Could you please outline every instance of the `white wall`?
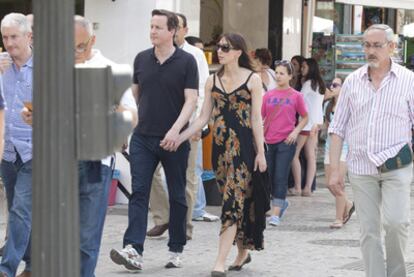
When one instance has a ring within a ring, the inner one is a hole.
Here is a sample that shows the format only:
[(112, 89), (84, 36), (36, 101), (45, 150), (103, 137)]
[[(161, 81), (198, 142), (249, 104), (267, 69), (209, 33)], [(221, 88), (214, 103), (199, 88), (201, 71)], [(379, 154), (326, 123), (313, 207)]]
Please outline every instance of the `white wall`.
[(232, 32), (237, 32), (243, 34), (247, 42), (249, 50), (261, 47), (268, 47), (268, 14), (269, 0), (228, 0), (224, 1), (223, 14), (224, 14), (223, 21), (223, 33)]
[(188, 36), (193, 36), (200, 37), (200, 0), (156, 0), (156, 9), (164, 9), (184, 14), (187, 19), (187, 24), (189, 28)]
[(283, 59), (289, 60), (295, 55), (301, 55), (302, 23), (302, 0), (290, 0), (288, 1), (284, 1), (283, 24), (283, 42), (282, 55)]
[(103, 55), (118, 63), (127, 63), (132, 65), (135, 57), (138, 52), (151, 47), (149, 38), (151, 11), (155, 8), (155, 1), (141, 0), (123, 0), (121, 1), (85, 0), (85, 17), (93, 22), (98, 24), (98, 29), (94, 30), (97, 38), (95, 47), (101, 50)]

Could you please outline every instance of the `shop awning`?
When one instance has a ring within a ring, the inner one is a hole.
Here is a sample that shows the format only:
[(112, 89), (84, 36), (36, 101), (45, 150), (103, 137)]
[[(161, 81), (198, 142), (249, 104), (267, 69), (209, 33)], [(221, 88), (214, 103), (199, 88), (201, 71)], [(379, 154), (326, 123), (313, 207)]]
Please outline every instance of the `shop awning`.
[(397, 0), (399, 1), (393, 0), (380, 0), (382, 1), (374, 0), (337, 0), (334, 2), (341, 3), (355, 5), (371, 6), (378, 7), (382, 7), (400, 9), (410, 9), (414, 10), (414, 0)]

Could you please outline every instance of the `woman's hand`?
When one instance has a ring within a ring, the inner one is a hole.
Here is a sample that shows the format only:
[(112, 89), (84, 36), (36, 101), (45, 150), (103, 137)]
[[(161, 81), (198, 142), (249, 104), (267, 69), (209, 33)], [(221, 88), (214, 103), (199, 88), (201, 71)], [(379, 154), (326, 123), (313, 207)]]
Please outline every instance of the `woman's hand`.
[(264, 153), (258, 153), (256, 156), (254, 164), (254, 170), (255, 172), (258, 168), (260, 172), (264, 172), (267, 168), (267, 164)]
[(310, 135), (313, 136), (317, 136), (319, 130), (319, 126), (316, 124), (314, 125), (313, 125), (310, 131)]
[(298, 132), (295, 130), (293, 130), (288, 136), (285, 140), (284, 142), (289, 145), (291, 145), (295, 143), (296, 143), (297, 138), (298, 136)]

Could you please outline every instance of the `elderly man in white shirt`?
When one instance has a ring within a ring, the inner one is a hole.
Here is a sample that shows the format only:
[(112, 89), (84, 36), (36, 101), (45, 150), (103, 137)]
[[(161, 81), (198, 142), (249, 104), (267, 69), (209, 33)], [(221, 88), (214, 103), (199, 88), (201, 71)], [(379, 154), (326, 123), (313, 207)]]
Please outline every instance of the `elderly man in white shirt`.
[[(152, 229), (148, 231), (147, 235), (154, 237), (162, 235), (168, 228), (169, 210), (168, 197), (164, 187), (160, 171), (161, 166), (159, 165), (154, 175), (150, 197), (150, 205), (155, 225)], [(196, 164), (198, 155), (202, 155), (200, 137), (196, 137), (191, 140), (191, 149), (188, 161), (186, 189), (186, 197), (188, 209), (187, 214), (187, 239), (191, 239), (193, 230), (192, 219), (192, 215), (198, 189), (203, 189), (201, 178), (196, 170)], [(209, 71), (207, 62), (203, 52), (198, 48), (193, 46), (186, 42), (185, 37), (188, 32), (187, 21), (186, 17), (182, 14), (176, 13), (179, 23), (179, 27), (176, 33), (175, 40), (176, 45), (192, 55), (196, 60), (199, 73), (199, 95), (198, 99), (197, 110), (193, 118), (200, 113), (204, 97), (204, 89), (205, 83), (209, 75)], [(203, 216), (210, 221), (215, 221), (220, 219), (216, 216), (205, 213)]]
[[(90, 277), (95, 276), (94, 272), (97, 262), (108, 200), (108, 193), (112, 175), (113, 155), (101, 160), (99, 173), (101, 177), (97, 179), (93, 177), (93, 169), (89, 166), (88, 161), (83, 161), (79, 162), (79, 192), (80, 226), (81, 277)], [(93, 66), (99, 66), (114, 65), (114, 62), (104, 57), (99, 50), (92, 49), (96, 39), (93, 33), (92, 25), (90, 21), (80, 16), (75, 16), (75, 64), (87, 64)], [(118, 110), (121, 111), (127, 111), (131, 112), (133, 119), (133, 125), (137, 125), (137, 106), (131, 90), (130, 89), (122, 96)]]
[[(409, 224), (410, 220), (410, 187), (413, 173), (411, 141), (411, 132), (414, 122), (414, 73), (390, 60), (390, 54), (395, 50), (394, 33), (388, 25), (377, 24), (369, 27), (365, 32), (363, 46), (368, 64), (357, 70), (347, 77), (342, 88), (334, 118), (330, 125), (331, 143), (330, 156), (332, 172), (329, 185), (332, 190), (339, 192), (344, 185), (339, 167), (339, 163), (343, 140), (345, 139), (350, 147), (347, 161), (350, 182), (352, 186), (357, 213), (361, 227), (361, 248), (367, 277), (394, 277), (407, 276), (407, 271), (405, 266)], [(385, 230), (385, 246), (386, 254), (384, 258), (381, 229)]]

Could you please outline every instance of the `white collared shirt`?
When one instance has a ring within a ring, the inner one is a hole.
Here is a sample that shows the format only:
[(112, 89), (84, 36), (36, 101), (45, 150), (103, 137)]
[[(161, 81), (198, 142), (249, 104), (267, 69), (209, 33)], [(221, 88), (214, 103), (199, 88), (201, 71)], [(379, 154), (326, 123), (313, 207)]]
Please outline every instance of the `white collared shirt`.
[(189, 53), (195, 58), (197, 65), (199, 76), (199, 92), (197, 104), (197, 109), (196, 114), (199, 115), (204, 101), (204, 96), (205, 84), (209, 76), (209, 69), (207, 61), (204, 54), (202, 50), (196, 47), (191, 45), (186, 41), (185, 41), (183, 45), (180, 46), (183, 50)]

